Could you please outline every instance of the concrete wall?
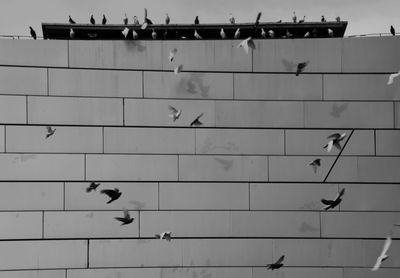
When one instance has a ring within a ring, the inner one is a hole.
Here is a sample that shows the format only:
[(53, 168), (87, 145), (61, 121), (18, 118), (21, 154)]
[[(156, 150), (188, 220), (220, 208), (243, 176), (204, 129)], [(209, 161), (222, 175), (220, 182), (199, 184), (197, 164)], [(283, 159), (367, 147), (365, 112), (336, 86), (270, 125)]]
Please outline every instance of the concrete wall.
[[(400, 70), (399, 37), (332, 39), (256, 40), (256, 49), (247, 54), (237, 47), (238, 41), (65, 41), (0, 40), (0, 191), (0, 277), (47, 278), (206, 277), (238, 278), (279, 277), (326, 277), (331, 278), (400, 277), (400, 228), (392, 224), (400, 224), (400, 79), (387, 86), (388, 74)], [(370, 272), (388, 234), (394, 238), (389, 258), (377, 273)], [(337, 148), (328, 153), (323, 147), (331, 133), (347, 133), (341, 145), (345, 147), (339, 159)], [(341, 204), (329, 212), (322, 210), (321, 198), (334, 198), (343, 187), (346, 193)], [(123, 196), (109, 204), (101, 189), (119, 188)], [(114, 217), (123, 216), (123, 209), (128, 209), (135, 221), (123, 227)], [(265, 266), (285, 254), (284, 268), (271, 272)], [(160, 241), (153, 235), (168, 230), (172, 231), (172, 242)], [(175, 122), (169, 116), (169, 104), (183, 111)], [(296, 63), (310, 61), (303, 74), (295, 76)], [(100, 183), (98, 190), (87, 193), (85, 188), (93, 181)], [(318, 157), (322, 165), (315, 171), (307, 164)], [(201, 113), (202, 127), (191, 127), (190, 123)], [(174, 62), (168, 61), (168, 52), (175, 47), (178, 51)], [(46, 138), (46, 125), (57, 129), (53, 136)], [(176, 76), (172, 71), (178, 64), (183, 64), (183, 72)]]

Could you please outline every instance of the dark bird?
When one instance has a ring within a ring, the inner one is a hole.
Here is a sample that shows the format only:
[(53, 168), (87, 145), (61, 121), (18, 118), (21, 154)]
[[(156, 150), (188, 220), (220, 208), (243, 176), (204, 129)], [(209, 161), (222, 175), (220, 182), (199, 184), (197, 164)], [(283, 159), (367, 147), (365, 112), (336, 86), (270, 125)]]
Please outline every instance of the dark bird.
[(104, 26), (107, 22), (107, 20), (104, 14), (103, 13), (102, 23)]
[(316, 159), (312, 161), (308, 164), (313, 167), (314, 173), (318, 172), (317, 171), (317, 168), (321, 166), (321, 159)]
[(288, 38), (292, 38), (293, 36), (293, 34), (288, 31), (290, 30), (286, 30), (286, 37)]
[(93, 14), (92, 14), (90, 19), (90, 23), (93, 24), (95, 24), (95, 20), (93, 16)]
[(322, 14), (321, 18), (321, 22), (326, 22), (326, 20), (324, 16)]
[(261, 18), (262, 12), (259, 12), (257, 15), (255, 23), (255, 27), (257, 27), (259, 24), (259, 22)]
[(170, 105), (168, 107), (171, 112), (172, 113), (168, 116), (172, 118), (174, 122), (178, 119), (179, 119), (180, 115), (181, 115), (182, 111), (181, 109), (177, 109), (174, 107)]
[(293, 18), (292, 16), (293, 23), (296, 23), (297, 22), (297, 18), (294, 10), (293, 14)]
[(47, 129), (47, 133), (45, 138), (47, 139), (48, 138), (51, 136), (55, 133), (56, 129), (52, 129), (52, 128), (51, 126), (47, 126), (46, 129)]
[(195, 118), (195, 120), (193, 120), (190, 124), (190, 126), (199, 126), (203, 124), (199, 119), (203, 116), (203, 113), (200, 114), (200, 115)]
[(297, 68), (296, 75), (297, 76), (301, 73), (303, 72), (307, 65), (308, 65), (309, 61), (305, 61), (307, 62), (302, 62), (297, 64)]
[(279, 20), (275, 23), (282, 23), (282, 20)]
[(107, 203), (108, 204), (118, 199), (122, 194), (117, 187), (113, 189), (107, 189), (101, 190), (102, 195), (103, 194), (107, 194), (106, 195), (111, 198), (110, 199)]
[(304, 23), (305, 21), (305, 17), (307, 16), (303, 16), (303, 19), (299, 20), (298, 24), (299, 23)]
[(393, 26), (391, 24), (390, 28), (390, 32), (394, 37), (395, 35), (395, 30)]
[(275, 263), (269, 264), (267, 265), (267, 269), (272, 269), (270, 270), (278, 269), (283, 266), (283, 263), (282, 263), (284, 259), (285, 256), (283, 254)]
[(327, 139), (332, 139), (322, 148), (327, 148), (327, 152), (329, 152), (331, 151), (333, 146), (334, 146), (339, 150), (341, 150), (340, 140), (341, 141), (346, 137), (346, 133), (341, 134), (337, 133), (335, 133), (327, 137)]
[(88, 193), (92, 191), (96, 191), (97, 187), (101, 184), (99, 183), (91, 182), (91, 184), (86, 188), (86, 192), (88, 192)]
[(117, 220), (122, 222), (121, 226), (124, 225), (126, 225), (132, 223), (134, 219), (133, 217), (130, 217), (130, 215), (127, 209), (124, 209), (124, 217), (113, 217)]
[(312, 31), (312, 33), (313, 37), (317, 37), (318, 33), (317, 29), (315, 27)]
[(327, 210), (331, 208), (333, 209), (334, 208), (338, 205), (339, 205), (342, 200), (341, 198), (344, 194), (345, 190), (345, 188), (344, 188), (340, 190), (340, 191), (337, 195), (334, 200), (331, 200), (321, 199), (321, 202), (325, 205), (327, 205), (322, 209)]
[(377, 271), (380, 267), (381, 263), (386, 260), (389, 256), (387, 253), (388, 250), (390, 246), (392, 241), (390, 237), (387, 237), (382, 250), (381, 253), (377, 259), (376, 263), (375, 264), (371, 270), (373, 271)]
[(29, 25), (30, 31), (30, 33), (33, 39), (36, 40), (37, 38), (37, 36), (35, 30), (30, 26)]
[(150, 25), (154, 24), (153, 23), (148, 17), (147, 7), (146, 9), (145, 7), (144, 12), (144, 24)]
[(235, 23), (235, 19), (233, 15), (232, 14), (231, 12), (229, 15), (229, 21), (233, 26)]
[(128, 24), (128, 18), (126, 13), (125, 12), (125, 17), (123, 19), (123, 24), (126, 25)]
[(199, 19), (197, 15), (194, 21), (194, 24), (199, 24)]
[(139, 25), (140, 24), (138, 19), (137, 16), (134, 16), (133, 19), (133, 24), (135, 25)]
[(336, 19), (337, 22), (340, 22), (341, 20), (340, 16), (337, 16)]
[(170, 22), (170, 18), (167, 12), (166, 14), (165, 23), (167, 26)]
[(69, 18), (69, 23), (72, 24), (76, 24), (76, 23), (71, 17), (70, 15)]
[(167, 232), (163, 232), (159, 234), (155, 234), (155, 237), (161, 240), (164, 239), (168, 241), (171, 241), (171, 232), (169, 231), (165, 231)]

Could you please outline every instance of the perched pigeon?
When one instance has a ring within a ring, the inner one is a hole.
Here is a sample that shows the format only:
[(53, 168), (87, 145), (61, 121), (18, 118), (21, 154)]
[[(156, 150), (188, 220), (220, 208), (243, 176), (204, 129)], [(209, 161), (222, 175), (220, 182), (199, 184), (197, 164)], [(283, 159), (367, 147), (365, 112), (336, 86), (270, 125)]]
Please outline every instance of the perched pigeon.
[(299, 23), (304, 23), (305, 21), (305, 17), (307, 16), (303, 16), (303, 19), (299, 20)]
[(293, 18), (292, 16), (293, 23), (297, 23), (297, 18), (294, 10), (293, 14)]
[(317, 168), (321, 166), (321, 159), (316, 159), (312, 161), (308, 164), (313, 168), (315, 174), (317, 172)]
[(125, 17), (123, 19), (123, 24), (126, 25), (128, 24), (128, 18), (126, 13), (125, 12)]
[(126, 39), (127, 37), (129, 32), (129, 28), (125, 27), (123, 31), (122, 32), (122, 33)]
[(309, 61), (305, 61), (305, 62), (298, 63), (296, 72), (296, 76), (297, 76), (304, 71), (305, 67), (308, 65)]
[(326, 22), (326, 20), (324, 16), (322, 14), (321, 18), (321, 22)]
[(194, 37), (197, 39), (202, 39), (202, 38), (198, 33), (196, 29), (194, 32)]
[(196, 16), (194, 22), (194, 24), (199, 24), (199, 20), (198, 16)]
[(240, 28), (237, 28), (237, 29), (234, 34), (234, 38), (237, 39), (241, 38), (240, 37)]
[(151, 36), (153, 37), (151, 38), (155, 40), (156, 38), (157, 40), (157, 34), (153, 28), (153, 30)]
[(46, 129), (47, 129), (47, 133), (45, 138), (47, 139), (48, 138), (51, 136), (55, 133), (56, 129), (52, 129), (52, 128), (51, 126), (47, 126)]
[(332, 29), (328, 28), (328, 35), (329, 37), (333, 37), (334, 33)]
[(257, 15), (255, 23), (255, 27), (257, 27), (259, 24), (259, 22), (261, 18), (262, 12), (259, 12)]
[(86, 192), (96, 191), (97, 187), (101, 184), (99, 183), (91, 182), (91, 184), (86, 188)]
[(240, 48), (241, 46), (248, 55), (249, 52), (249, 48), (253, 49), (253, 50), (255, 49), (255, 45), (253, 40), (252, 37), (250, 37), (246, 39), (241, 42), (240, 43), (237, 47)]
[(164, 239), (168, 241), (171, 241), (171, 234), (173, 234), (169, 231), (165, 231), (167, 232), (163, 232), (159, 234), (155, 234), (155, 237), (161, 240)]
[(390, 29), (390, 31), (393, 36), (395, 36), (395, 30), (393, 26), (391, 24)]
[(377, 271), (380, 267), (381, 263), (386, 260), (389, 256), (387, 253), (388, 250), (391, 244), (391, 240), (392, 241), (390, 237), (387, 237), (383, 248), (381, 253), (377, 259), (376, 263), (375, 264), (371, 270), (373, 271)]
[(315, 27), (312, 31), (312, 33), (313, 37), (317, 37), (318, 33), (317, 29)]
[(199, 126), (203, 124), (199, 119), (203, 116), (203, 113), (200, 114), (200, 115), (195, 118), (195, 120), (193, 120), (190, 124), (190, 126)]
[(268, 34), (270, 38), (274, 38), (275, 34), (273, 30), (269, 30), (268, 33)]
[(172, 62), (175, 57), (178, 50), (176, 49), (178, 48), (175, 48), (171, 50), (169, 54), (169, 61)]
[(221, 28), (220, 35), (222, 39), (226, 39), (226, 35), (223, 29), (224, 28)]
[(266, 38), (266, 33), (264, 29), (262, 27), (261, 30), (261, 36), (262, 38)]
[(113, 189), (107, 189), (101, 190), (101, 192), (99, 193), (106, 194), (109, 198), (110, 196), (110, 200), (106, 203), (108, 204), (118, 199), (122, 194), (117, 187)]
[(133, 24), (135, 25), (139, 25), (140, 24), (138, 19), (137, 16), (134, 16), (133, 19)]
[(174, 69), (175, 76), (176, 75), (178, 75), (182, 70), (183, 66), (181, 63), (179, 66)]
[(37, 36), (35, 30), (30, 26), (29, 25), (30, 31), (30, 33), (33, 39), (36, 40), (37, 38)]
[(304, 36), (304, 38), (307, 38), (311, 36), (310, 32), (306, 32)]
[(92, 14), (90, 19), (90, 23), (93, 24), (95, 24), (95, 20), (93, 16), (93, 14)]
[(117, 220), (122, 222), (121, 226), (124, 225), (126, 225), (132, 223), (134, 219), (133, 217), (130, 217), (129, 211), (126, 209), (124, 209), (124, 217), (113, 217)]
[(389, 76), (388, 80), (387, 85), (389, 85), (393, 84), (394, 80), (394, 78), (398, 77), (399, 75), (400, 77), (400, 70), (399, 72), (391, 74)]
[(166, 14), (165, 23), (167, 26), (170, 22), (170, 18), (167, 12)]
[(171, 111), (171, 114), (169, 114), (169, 118), (170, 117), (172, 118), (174, 122), (178, 119), (179, 119), (180, 116), (182, 111), (181, 109), (177, 109), (170, 105), (168, 106), (170, 111)]
[(344, 194), (345, 190), (345, 188), (344, 188), (340, 190), (340, 191), (337, 195), (334, 200), (331, 200), (321, 199), (321, 202), (325, 205), (327, 205), (322, 209), (327, 210), (331, 208), (333, 209), (334, 208), (338, 205), (339, 205), (342, 200), (341, 198)]
[(104, 26), (107, 22), (107, 20), (104, 14), (103, 13), (102, 23)]
[(145, 22), (141, 25), (141, 29), (144, 30), (147, 28), (148, 24), (149, 23)]
[(232, 14), (231, 12), (229, 15), (229, 21), (233, 26), (235, 23), (235, 19), (233, 15)]
[(275, 23), (282, 23), (282, 20), (279, 20)]
[(339, 150), (341, 150), (340, 140), (341, 141), (346, 137), (346, 133), (341, 134), (337, 133), (335, 133), (327, 137), (327, 139), (332, 139), (322, 148), (327, 148), (327, 152), (329, 152), (331, 151), (333, 146), (334, 146)]
[(288, 31), (290, 30), (286, 30), (286, 37), (288, 38), (292, 38), (293, 36), (293, 34)]
[(336, 19), (337, 22), (340, 22), (341, 20), (340, 16), (337, 16)]
[(283, 263), (282, 263), (284, 259), (285, 256), (283, 254), (275, 263), (269, 264), (267, 265), (267, 269), (272, 269), (270, 270), (278, 269), (283, 266)]
[(71, 27), (70, 32), (69, 34), (71, 39), (73, 39), (75, 37), (75, 33)]
[(71, 17), (70, 15), (69, 18), (69, 23), (72, 24), (76, 24), (76, 23)]
[(134, 30), (132, 30), (132, 36), (135, 41), (138, 37), (138, 33)]

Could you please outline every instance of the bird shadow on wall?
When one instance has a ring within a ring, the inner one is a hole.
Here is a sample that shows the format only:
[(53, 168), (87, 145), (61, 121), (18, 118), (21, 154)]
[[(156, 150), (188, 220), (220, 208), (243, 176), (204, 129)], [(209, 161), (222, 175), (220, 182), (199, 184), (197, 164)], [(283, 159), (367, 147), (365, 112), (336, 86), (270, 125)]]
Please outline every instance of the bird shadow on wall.
[(339, 118), (344, 111), (348, 108), (348, 104), (346, 103), (339, 105), (338, 106), (335, 102), (332, 107), (332, 109), (330, 113), (330, 115), (334, 117), (335, 118)]
[(290, 72), (294, 72), (297, 64), (292, 61), (289, 61), (285, 59), (281, 59), (281, 61), (286, 70), (286, 71)]
[(128, 50), (129, 51), (133, 51), (142, 52), (146, 51), (147, 47), (144, 43), (143, 41), (127, 40), (123, 41), (125, 42), (124, 44)]
[(204, 83), (203, 76), (204, 78), (204, 73), (189, 73), (188, 77), (184, 76), (181, 78), (176, 86), (176, 92), (179, 94), (186, 95), (188, 94), (196, 96), (200, 96), (203, 98), (207, 98), (209, 97), (210, 85), (208, 86), (207, 87)]

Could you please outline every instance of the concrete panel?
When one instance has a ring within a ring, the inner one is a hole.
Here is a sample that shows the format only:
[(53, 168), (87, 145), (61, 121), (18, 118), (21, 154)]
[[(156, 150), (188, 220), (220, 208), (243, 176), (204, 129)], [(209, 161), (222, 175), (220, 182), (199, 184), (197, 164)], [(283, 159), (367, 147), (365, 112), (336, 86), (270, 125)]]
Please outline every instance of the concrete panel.
[(49, 69), (49, 95), (74, 96), (86, 96), (109, 97), (142, 97), (142, 72), (138, 71), (92, 70), (70, 69)]
[[(388, 212), (321, 212), (321, 237), (348, 238), (381, 238), (387, 234), (389, 230), (392, 230), (392, 237), (400, 237), (400, 229), (392, 229), (394, 223), (400, 223), (400, 213)], [(345, 195), (344, 197), (344, 202), (348, 202)]]
[(284, 130), (270, 130), (248, 129), (244, 130), (236, 129), (198, 129), (196, 132), (196, 153), (201, 154), (230, 154), (251, 155), (274, 154), (284, 154)]
[(159, 195), (160, 209), (173, 210), (237, 210), (245, 210), (249, 208), (249, 190), (247, 183), (160, 183), (159, 188)]
[[(328, 136), (334, 133), (339, 133), (341, 134), (345, 132), (347, 136), (341, 143), (342, 148), (350, 136), (351, 130), (309, 130), (304, 129), (300, 130), (286, 130), (285, 139), (286, 137), (286, 155), (320, 155), (327, 156), (325, 155), (337, 156), (340, 151), (335, 147), (328, 153), (326, 149), (322, 148), (329, 142)], [(374, 134), (374, 130), (355, 130), (350, 140), (347, 144), (341, 155), (375, 155)]]
[(154, 41), (142, 40), (138, 41), (134, 40), (121, 40), (89, 41), (81, 40), (79, 41), (69, 41), (69, 63), (70, 67), (92, 68), (134, 69), (161, 70), (162, 65), (162, 41)]
[[(327, 174), (329, 170), (335, 159), (334, 157), (320, 157), (298, 156), (269, 156), (269, 181), (275, 182), (276, 181), (280, 181), (287, 182), (291, 181), (296, 182), (322, 182)], [(317, 168), (316, 173), (314, 172), (313, 167), (308, 164), (316, 158), (321, 158), (321, 166)]]
[(61, 210), (63, 207), (63, 183), (32, 183), (10, 182), (0, 182), (0, 192), (7, 192), (7, 194), (0, 194), (0, 210), (4, 211), (7, 210)]
[(267, 167), (268, 169), (267, 157), (263, 156), (193, 156), (181, 155), (179, 158), (179, 180), (184, 181), (264, 181), (268, 180)]
[(164, 240), (161, 241), (157, 239), (141, 239), (137, 240), (91, 240), (89, 248), (89, 267), (159, 267), (166, 266), (173, 267), (182, 266), (182, 246), (183, 242), (180, 240), (173, 240), (169, 242)]
[(140, 233), (141, 237), (154, 237), (155, 234), (164, 231), (172, 231), (172, 237), (222, 237), (228, 237), (232, 236), (231, 227), (231, 213), (228, 211), (165, 211), (146, 211), (141, 213), (140, 218)]
[(0, 56), (0, 64), (5, 65), (16, 65), (39, 66), (49, 66), (68, 67), (68, 41), (62, 40), (18, 40), (2, 39), (0, 43), (0, 47), (2, 50)]
[(399, 156), (400, 154), (400, 130), (376, 130), (376, 155), (395, 156)]
[(283, 267), (277, 271), (273, 271), (269, 270), (265, 267), (260, 268), (253, 268), (253, 273), (252, 278), (309, 278), (313, 277), (336, 278), (343, 278), (343, 270), (340, 268), (299, 268), (293, 267), (287, 268)]
[(157, 154), (194, 154), (195, 148), (195, 134), (194, 130), (178, 128), (106, 128), (104, 130), (104, 153), (144, 153), (148, 154), (152, 153)]
[(24, 124), (27, 122), (26, 107), (26, 96), (0, 96), (0, 123), (14, 124)]
[(34, 68), (12, 67), (0, 67), (0, 94), (10, 94), (33, 95), (47, 95), (47, 69), (43, 68)]
[(0, 239), (27, 239), (42, 238), (42, 212), (0, 212)]
[(252, 62), (253, 64), (252, 55), (252, 51), (250, 48), (248, 55), (242, 48), (238, 48), (238, 46), (242, 40), (242, 39), (238, 40), (214, 40), (214, 48), (215, 46), (213, 61), (214, 61), (213, 70), (230, 71), (238, 71), (242, 72), (244, 71), (248, 72), (252, 71)]
[(54, 152), (61, 153), (101, 153), (103, 150), (103, 144), (102, 127), (71, 127), (53, 126), (57, 131), (50, 137), (46, 139), (47, 131), (46, 126), (6, 126), (6, 152), (22, 152), (29, 153), (33, 152), (50, 153)]
[(256, 40), (256, 48), (253, 53), (253, 59), (254, 63), (253, 67), (253, 71), (274, 72), (290, 72), (295, 73), (297, 68), (297, 63), (308, 61), (310, 61), (304, 72), (340, 72), (341, 70), (342, 38), (337, 38), (335, 39), (311, 39), (294, 39), (296, 40), (280, 39), (271, 41), (269, 40)]
[(394, 122), (394, 126), (396, 129), (400, 128), (400, 102), (394, 102), (394, 107), (395, 111), (394, 112), (395, 114), (394, 119), (395, 117)]
[(233, 99), (233, 74), (223, 73), (213, 73), (191, 72), (182, 72), (178, 75), (176, 75), (172, 72), (144, 72), (144, 98), (156, 98), (201, 99)]
[(62, 212), (44, 212), (44, 238), (107, 238), (130, 237), (138, 237), (139, 223), (138, 212), (134, 211), (129, 212), (134, 221), (128, 225), (121, 226), (121, 222), (113, 218), (116, 217), (123, 217), (123, 211), (103, 211), (99, 212), (93, 211), (64, 211)]
[(264, 184), (260, 183), (256, 183), (254, 184), (250, 184), (250, 209), (253, 210), (315, 210), (319, 211), (323, 205), (320, 201), (323, 198), (328, 198), (331, 196), (335, 197), (338, 192), (338, 186), (335, 184), (285, 184), (281, 183), (277, 184), (269, 183)]
[(64, 278), (90, 278), (94, 277), (99, 278), (126, 278), (137, 277), (156, 278), (165, 277), (161, 275), (162, 269), (158, 268), (114, 268), (110, 269), (67, 269), (67, 276)]
[(65, 270), (24, 270), (20, 271), (4, 271), (0, 272), (0, 278), (65, 278)]
[(183, 265), (195, 267), (200, 266), (265, 266), (267, 262), (272, 261), (272, 240), (266, 239), (197, 239), (195, 240), (185, 240), (183, 243)]
[(86, 260), (87, 242), (82, 240), (53, 240), (49, 241), (43, 240), (38, 241), (0, 241), (0, 270), (7, 270), (34, 269), (81, 268), (86, 267), (87, 262)]
[(135, 181), (174, 180), (178, 180), (178, 160), (177, 156), (171, 155), (87, 155), (86, 162), (86, 179), (99, 181), (104, 180), (124, 181), (135, 180)]
[(398, 52), (399, 44), (399, 37), (386, 36), (388, 37), (374, 37), (352, 38), (347, 38), (343, 39), (342, 68), (342, 72), (396, 72), (399, 70), (398, 66), (400, 62), (400, 56)]
[(2, 180), (16, 180), (14, 181), (31, 180), (82, 180), (84, 177), (84, 156), (80, 155), (50, 154), (0, 154), (0, 168), (4, 171), (0, 178)]
[(276, 211), (272, 212), (268, 211), (253, 211), (251, 212), (242, 211), (238, 212), (232, 212), (232, 236), (235, 237), (320, 237), (320, 227), (319, 212), (284, 212)]
[(304, 127), (304, 115), (303, 102), (257, 101), (235, 101), (231, 102), (223, 101), (216, 101), (215, 114), (216, 112), (216, 127), (277, 127), (281, 128), (288, 127)]
[(161, 273), (159, 277), (166, 278), (182, 278), (193, 277), (193, 278), (197, 277), (210, 278), (214, 277), (223, 278), (246, 278), (246, 277), (250, 278), (252, 275), (252, 268), (236, 267), (232, 268), (218, 267), (214, 268), (210, 267), (200, 268), (196, 267), (194, 268), (165, 268), (161, 269)]
[(81, 98), (59, 97), (28, 97), (28, 124), (65, 124), (88, 125), (122, 125), (123, 121), (123, 103), (122, 99)]
[(389, 278), (398, 278), (400, 275), (400, 269), (390, 269), (380, 268), (379, 271), (373, 271), (372, 272), (370, 268), (344, 268), (343, 273), (343, 278), (378, 278), (382, 277)]
[(324, 100), (335, 100), (339, 101), (354, 100), (396, 100), (400, 99), (400, 87), (395, 85), (387, 85), (389, 74), (329, 74), (324, 76)]
[[(305, 102), (305, 127), (317, 128), (394, 128), (393, 103), (389, 102)], [(346, 109), (338, 114), (334, 112), (337, 107), (346, 107)]]
[[(96, 191), (86, 192), (86, 188), (89, 186), (90, 182), (85, 183), (65, 183), (65, 210), (120, 210), (124, 208), (131, 210), (153, 210), (158, 208), (158, 183), (100, 183), (100, 184)], [(103, 194), (98, 193), (103, 189), (111, 189), (113, 188), (118, 188), (122, 194), (118, 201), (107, 204), (109, 198)]]
[(370, 182), (375, 183), (386, 182), (391, 183), (400, 182), (400, 157), (340, 157), (330, 176), (326, 181), (341, 182)]
[[(345, 202), (342, 202), (340, 206), (341, 210), (360, 211), (400, 211), (400, 203), (397, 196), (400, 196), (400, 185), (396, 184), (343, 184), (339, 186), (345, 189)], [(400, 218), (399, 223), (400, 225)]]
[(250, 99), (263, 100), (322, 100), (322, 74), (306, 75), (301, 75), (297, 77), (295, 75), (279, 74), (234, 74), (234, 95), (235, 99), (242, 99), (246, 100)]

